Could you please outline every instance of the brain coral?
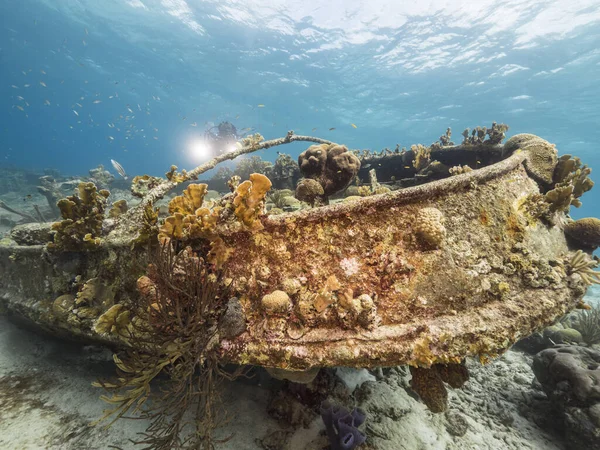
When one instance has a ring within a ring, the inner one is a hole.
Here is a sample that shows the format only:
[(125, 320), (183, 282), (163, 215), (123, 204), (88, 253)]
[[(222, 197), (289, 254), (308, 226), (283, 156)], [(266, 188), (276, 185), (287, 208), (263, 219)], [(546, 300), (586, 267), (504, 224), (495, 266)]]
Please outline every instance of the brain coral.
[(291, 302), (288, 294), (284, 291), (276, 290), (271, 293), (264, 296), (261, 302), (262, 306), (266, 313), (271, 314), (284, 314), (290, 310), (291, 306)]
[(534, 179), (544, 187), (549, 189), (553, 187), (553, 176), (558, 160), (557, 151), (554, 145), (543, 139), (533, 134), (517, 134), (509, 139), (505, 145), (505, 151), (514, 151), (518, 149), (529, 152), (525, 165), (527, 170)]
[(420, 241), (428, 246), (435, 248), (439, 248), (442, 245), (446, 235), (446, 230), (443, 224), (444, 218), (443, 213), (436, 208), (428, 207), (420, 210), (417, 216), (415, 227), (416, 234)]

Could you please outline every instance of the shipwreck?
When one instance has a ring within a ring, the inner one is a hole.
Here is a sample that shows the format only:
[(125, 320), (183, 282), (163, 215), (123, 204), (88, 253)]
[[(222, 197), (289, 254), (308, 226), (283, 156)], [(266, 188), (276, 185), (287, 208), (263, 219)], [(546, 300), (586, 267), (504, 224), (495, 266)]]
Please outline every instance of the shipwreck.
[[(82, 182), (77, 194), (57, 202), (63, 219), (53, 223), (18, 225), (0, 245), (0, 303), (6, 311), (58, 335), (109, 345), (118, 350), (142, 344), (136, 336), (159, 331), (168, 334), (183, 323), (179, 315), (186, 300), (195, 305), (212, 292), (201, 326), (211, 330), (203, 345), (220, 362), (262, 366), (285, 376), (335, 366), (369, 368), (410, 364), (416, 390), (432, 410), (444, 410), (435, 392), (443, 389), (442, 381), (459, 387), (465, 378), (463, 360), (473, 356), (484, 362), (505, 352), (515, 341), (547, 326), (574, 308), (585, 307), (582, 300), (589, 284), (599, 281), (591, 251), (600, 243), (598, 219), (570, 220), (569, 207), (580, 205), (580, 197), (592, 187), (589, 168), (570, 155), (559, 156), (555, 146), (534, 135), (515, 135), (502, 144), (506, 127), (495, 126), (464, 133), (463, 143), (452, 144), (449, 131), (434, 145), (382, 151), (378, 154), (352, 152), (343, 146), (325, 140), (293, 134), (269, 142), (256, 135), (243, 140), (235, 152), (220, 156), (187, 173), (171, 169), (166, 178), (136, 177), (132, 187), (142, 200), (131, 208), (118, 201), (109, 209), (109, 192)], [(294, 195), (307, 206), (297, 211), (266, 214), (265, 202), (275, 180), (254, 172), (246, 181), (232, 176), (227, 195), (206, 201), (207, 185), (192, 181), (225, 159), (297, 140), (314, 143), (300, 156)], [(154, 203), (178, 187), (180, 195), (170, 199), (167, 217), (161, 217)], [(154, 351), (149, 343), (138, 350)], [(152, 328), (160, 319), (169, 324)], [(200, 295), (197, 285), (211, 292)]]

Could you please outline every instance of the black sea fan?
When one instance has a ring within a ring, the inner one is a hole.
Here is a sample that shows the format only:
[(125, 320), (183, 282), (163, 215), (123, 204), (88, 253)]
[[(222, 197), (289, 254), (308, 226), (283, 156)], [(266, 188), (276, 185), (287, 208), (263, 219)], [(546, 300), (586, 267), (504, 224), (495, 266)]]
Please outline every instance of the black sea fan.
[[(113, 417), (117, 419), (130, 413), (149, 421), (150, 425), (138, 443), (149, 449), (213, 449), (216, 441), (214, 430), (225, 423), (227, 419), (220, 397), (219, 383), (225, 378), (232, 379), (241, 374), (242, 369), (230, 374), (223, 369), (218, 358), (218, 323), (224, 314), (230, 292), (219, 273), (188, 247), (180, 251), (175, 250), (172, 242), (166, 240), (153, 255), (146, 275), (138, 279), (139, 294), (130, 309), (137, 314), (135, 324), (128, 337), (131, 348), (114, 356), (117, 367), (117, 379), (97, 383), (112, 394), (102, 398), (114, 406), (103, 418)], [(165, 376), (158, 387), (152, 386), (160, 375)]]

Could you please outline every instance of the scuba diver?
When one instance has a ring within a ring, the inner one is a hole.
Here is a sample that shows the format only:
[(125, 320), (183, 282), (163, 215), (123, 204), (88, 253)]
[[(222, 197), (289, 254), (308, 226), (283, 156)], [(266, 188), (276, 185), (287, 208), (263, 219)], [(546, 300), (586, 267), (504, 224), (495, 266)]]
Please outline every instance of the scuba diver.
[(232, 123), (225, 121), (206, 130), (204, 134), (204, 139), (209, 148), (212, 155), (215, 156), (231, 151), (235, 148), (235, 142), (243, 136), (238, 135), (236, 127)]

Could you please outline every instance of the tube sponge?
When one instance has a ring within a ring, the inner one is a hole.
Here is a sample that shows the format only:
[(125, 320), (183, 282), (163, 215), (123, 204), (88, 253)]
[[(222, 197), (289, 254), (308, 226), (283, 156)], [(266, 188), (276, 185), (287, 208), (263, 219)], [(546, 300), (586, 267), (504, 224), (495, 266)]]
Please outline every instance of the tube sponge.
[(358, 407), (351, 411), (341, 406), (333, 404), (325, 400), (321, 405), (320, 409), (320, 413), (326, 428), (327, 433), (332, 450), (353, 450), (365, 442), (366, 436), (357, 428), (366, 420), (366, 413)]

